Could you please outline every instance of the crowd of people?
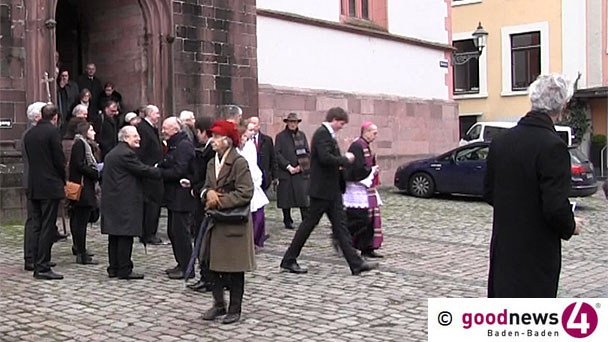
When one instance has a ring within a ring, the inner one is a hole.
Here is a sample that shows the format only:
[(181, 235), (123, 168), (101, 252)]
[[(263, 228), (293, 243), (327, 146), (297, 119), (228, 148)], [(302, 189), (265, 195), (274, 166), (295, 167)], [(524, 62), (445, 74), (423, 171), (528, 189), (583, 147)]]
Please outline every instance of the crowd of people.
[[(377, 126), (365, 121), (361, 129), (361, 135), (343, 156), (334, 135), (348, 122), (348, 114), (341, 108), (332, 108), (310, 143), (299, 127), (301, 120), (296, 113), (290, 113), (284, 118), (285, 128), (274, 140), (260, 131), (260, 120), (256, 115), (243, 120), (243, 110), (235, 105), (223, 105), (214, 116), (198, 116), (187, 110), (163, 120), (158, 106), (147, 105), (136, 113), (127, 113), (122, 127), (118, 122), (119, 102), (108, 91), (94, 99), (87, 87), (66, 120), (61, 108), (76, 92), (71, 80), (61, 72), (66, 97), (58, 95), (59, 105), (36, 102), (28, 107), (27, 112), (31, 126), (23, 135), (24, 182), (28, 198), (28, 212), (24, 243), (25, 269), (33, 271), (34, 278), (49, 280), (64, 279), (52, 269), (51, 250), (57, 234), (56, 219), (60, 208), (67, 208), (75, 262), (83, 265), (98, 264), (86, 243), (88, 223), (100, 221), (101, 233), (108, 236), (108, 277), (128, 280), (143, 279), (144, 275), (133, 270), (132, 251), (134, 238), (146, 244), (164, 244), (158, 235), (159, 219), (163, 206), (167, 211), (167, 232), (176, 264), (166, 270), (167, 278), (188, 280), (196, 275), (189, 268), (192, 256), (198, 259), (200, 278), (187, 286), (192, 290), (213, 293), (214, 305), (202, 316), (209, 321), (223, 315), (224, 324), (239, 321), (244, 290), (244, 273), (256, 269), (255, 256), (270, 236), (266, 230), (265, 207), (270, 203), (267, 193), (274, 184), (278, 207), (282, 209), (285, 229), (294, 229), (291, 208), (300, 208), (302, 222), (280, 266), (286, 272), (305, 273), (295, 261), (303, 245), (323, 214), (327, 213), (332, 225), (332, 232), (354, 275), (376, 268), (378, 263), (367, 262), (366, 258), (381, 258), (374, 251), (381, 247), (382, 237), (379, 218), (378, 167), (370, 146), (377, 134)], [(78, 189), (77, 195), (66, 195), (65, 183)], [(91, 103), (98, 103), (97, 115), (91, 115)], [(94, 75), (94, 65), (88, 65), (87, 76)], [(224, 300), (225, 288), (230, 292), (229, 305)], [(200, 237), (200, 248), (194, 251), (195, 243)], [(95, 82), (88, 76), (83, 82)], [(348, 209), (343, 205), (343, 193)]]

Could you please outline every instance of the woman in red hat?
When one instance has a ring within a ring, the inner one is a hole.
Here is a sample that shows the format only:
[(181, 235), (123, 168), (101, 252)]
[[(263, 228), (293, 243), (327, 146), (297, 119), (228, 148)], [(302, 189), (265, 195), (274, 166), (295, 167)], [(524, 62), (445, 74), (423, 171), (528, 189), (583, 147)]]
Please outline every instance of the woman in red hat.
[[(214, 301), (214, 306), (203, 314), (203, 320), (213, 320), (220, 316), (224, 316), (222, 323), (234, 323), (240, 319), (242, 301), (244, 290), (244, 272), (252, 271), (256, 268), (251, 218), (245, 223), (213, 222), (208, 228), (205, 234), (201, 250), (201, 261), (207, 265)], [(213, 136), (212, 146), (216, 153), (216, 157), (208, 164), (206, 180), (201, 197), (205, 204), (205, 209), (228, 209), (238, 207), (250, 206), (250, 202), (253, 196), (253, 183), (247, 161), (236, 150), (240, 143), (240, 138), (236, 125), (231, 122), (221, 120), (215, 122), (211, 129)], [(230, 289), (230, 301), (227, 309), (224, 297), (224, 285)]]

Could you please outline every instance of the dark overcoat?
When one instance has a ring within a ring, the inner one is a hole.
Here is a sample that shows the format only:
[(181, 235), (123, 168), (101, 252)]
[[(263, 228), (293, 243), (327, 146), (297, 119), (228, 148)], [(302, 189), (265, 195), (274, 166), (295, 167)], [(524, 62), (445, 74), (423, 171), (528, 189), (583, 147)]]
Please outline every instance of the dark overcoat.
[(259, 131), (258, 138), (258, 165), (263, 173), (262, 189), (267, 190), (271, 184), (273, 179), (277, 179), (277, 165), (274, 145), (271, 137), (260, 132)]
[(314, 132), (311, 144), (311, 175), (309, 196), (320, 199), (329, 200), (333, 200), (340, 199), (345, 189), (345, 182), (343, 177), (342, 168), (348, 164), (348, 159), (341, 155), (337, 142), (326, 127), (323, 125)]
[(79, 89), (78, 85), (75, 81), (69, 80), (62, 90), (57, 84), (57, 93), (58, 107), (60, 111), (62, 127), (62, 132), (65, 132), (65, 128), (70, 120), (72, 116), (71, 112), (76, 103), (79, 101)]
[[(349, 146), (348, 152), (352, 152), (355, 157), (353, 163), (348, 165), (345, 169), (344, 176), (345, 180), (349, 182), (358, 182), (366, 178), (371, 174), (372, 168), (366, 164), (364, 149), (358, 141), (358, 138)], [(361, 136), (359, 139), (363, 139)]]
[(190, 188), (185, 188), (180, 185), (180, 179), (193, 179), (192, 165), (195, 155), (194, 147), (192, 143), (185, 132), (181, 131), (171, 137), (167, 142), (168, 152), (158, 166), (161, 170), (162, 176), (164, 183), (164, 196), (163, 203), (169, 210), (183, 212), (194, 211), (196, 203), (195, 199), (191, 195)]
[(140, 236), (142, 232), (143, 216), (143, 199), (142, 178), (161, 178), (160, 169), (143, 164), (132, 149), (125, 142), (121, 142), (106, 156), (103, 174), (101, 205), (101, 230), (102, 234), (125, 236)]
[(35, 200), (56, 199), (63, 199), (65, 195), (64, 189), (65, 181), (65, 158), (62, 148), (59, 130), (47, 120), (40, 120), (37, 125), (31, 128), (24, 137), (24, 144), (28, 161), (28, 183), (27, 194), (28, 198)]
[(68, 179), (73, 182), (80, 183), (83, 185), (79, 201), (71, 201), (72, 204), (76, 206), (84, 206), (97, 207), (97, 203), (95, 191), (95, 184), (98, 180), (98, 173), (97, 168), (87, 163), (86, 158), (85, 143), (79, 139), (75, 139), (73, 146), (72, 144)]
[(491, 144), (488, 158), (487, 171), (484, 183), (484, 199), (494, 207), (492, 235), (490, 249), (490, 265), (488, 285), (488, 297), (556, 297), (561, 265), (561, 239), (567, 240), (573, 235), (575, 223), (568, 199), (571, 178), (570, 157), (567, 147), (562, 139), (557, 135), (550, 117), (544, 113), (530, 112), (520, 120), (517, 126), (495, 138)]
[[(152, 166), (162, 161), (163, 155), (163, 149), (158, 130), (150, 124), (147, 120), (143, 119), (136, 127), (140, 136), (140, 148), (136, 150), (136, 152), (142, 162), (147, 165)], [(147, 178), (143, 180), (144, 190), (144, 197), (146, 201), (159, 203), (163, 200), (164, 185), (162, 179)]]
[(101, 161), (105, 160), (105, 156), (117, 145), (118, 141), (118, 133), (119, 129), (116, 117), (111, 117), (106, 115), (102, 113), (93, 123), (96, 134), (95, 138), (99, 145), (101, 153)]
[[(294, 139), (294, 133), (286, 128), (276, 136), (275, 143), (275, 152), (278, 167), (277, 170), (277, 175), (279, 182), (277, 189), (277, 207), (281, 208), (304, 207), (309, 207), (308, 189), (310, 180), (309, 173), (300, 172), (292, 175), (287, 169), (288, 164), (294, 167), (299, 166)], [(304, 133), (298, 130), (297, 134), (302, 136), (301, 140), (305, 141), (305, 146), (306, 152), (310, 153), (310, 150), (307, 139)]]
[[(210, 270), (218, 272), (243, 272), (252, 271), (256, 268), (252, 221), (251, 216), (246, 224), (215, 223), (208, 226), (203, 241), (201, 252), (202, 260), (207, 263)], [(215, 158), (210, 161), (207, 167), (207, 175), (204, 190), (205, 194), (210, 188), (224, 194), (220, 197), (221, 208), (226, 209), (243, 206), (249, 207), (253, 194), (253, 184), (248, 164), (244, 157), (240, 156), (233, 147), (229, 152), (217, 178), (215, 174)]]
[(192, 164), (192, 171), (193, 178), (191, 179), (192, 187), (194, 194), (199, 194), (195, 197), (199, 198), (201, 190), (204, 188), (207, 172), (207, 167), (209, 163), (215, 156), (215, 152), (212, 147), (211, 142), (209, 142), (205, 147), (195, 148), (195, 158)]

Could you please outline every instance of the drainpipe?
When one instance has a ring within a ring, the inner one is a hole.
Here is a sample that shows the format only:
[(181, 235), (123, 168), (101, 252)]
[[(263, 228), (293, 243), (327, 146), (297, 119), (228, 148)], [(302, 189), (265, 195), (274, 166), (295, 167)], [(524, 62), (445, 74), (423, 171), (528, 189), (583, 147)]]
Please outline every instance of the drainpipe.
[(176, 115), (175, 96), (175, 89), (174, 66), (174, 46), (175, 36), (173, 32), (167, 35), (166, 39), (168, 43), (168, 70), (169, 76), (168, 74), (169, 88), (169, 107), (171, 110), (172, 115)]
[[(55, 36), (57, 23), (55, 19), (55, 0), (50, 0), (47, 10), (48, 10), (48, 18), (45, 22), (45, 26), (48, 30), (49, 34), (48, 45), (49, 43), (49, 62), (48, 66), (49, 68), (48, 72), (50, 77), (54, 78), (58, 76), (55, 73), (56, 64), (55, 61), (55, 52), (56, 48), (55, 46), (56, 38)], [(57, 103), (56, 98), (56, 82), (52, 82), (50, 85), (51, 99), (53, 103)]]

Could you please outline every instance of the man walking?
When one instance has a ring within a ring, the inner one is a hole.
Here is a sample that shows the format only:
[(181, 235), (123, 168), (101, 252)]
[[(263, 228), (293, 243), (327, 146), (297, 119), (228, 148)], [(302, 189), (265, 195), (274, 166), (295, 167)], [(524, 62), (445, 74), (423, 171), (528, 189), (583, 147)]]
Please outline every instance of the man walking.
[(579, 233), (580, 225), (575, 221), (568, 198), (571, 179), (570, 156), (566, 145), (555, 130), (554, 124), (562, 114), (572, 94), (572, 89), (568, 81), (560, 75), (549, 75), (540, 77), (528, 88), (532, 109), (519, 121), (517, 126), (494, 138), (490, 147), (484, 184), (484, 199), (494, 207), (493, 228), (490, 249), (490, 264), (488, 284), (488, 296), (513, 298), (526, 297), (556, 297), (561, 266), (561, 241)]
[(254, 134), (252, 138), (257, 150), (258, 156), (258, 165), (263, 172), (262, 190), (267, 191), (275, 178), (276, 180), (277, 168), (277, 164), (275, 154), (275, 150), (272, 139), (271, 137), (260, 132), (260, 120), (257, 116), (249, 117), (249, 122), (253, 124), (253, 128)]
[(60, 135), (56, 126), (59, 116), (59, 110), (55, 105), (49, 104), (42, 107), (41, 117), (36, 126), (30, 129), (24, 137), (24, 144), (29, 168), (28, 173), (28, 179), (27, 196), (31, 203), (31, 249), (34, 253), (33, 257), (35, 278), (48, 280), (63, 279), (63, 276), (53, 272), (50, 264), (52, 247), (56, 233), (56, 227), (57, 213), (60, 200), (64, 198), (65, 172), (65, 159), (62, 148)]
[[(136, 150), (138, 157), (145, 165), (154, 166), (162, 160), (163, 154), (163, 147), (157, 127), (160, 117), (160, 113), (158, 107), (150, 104), (143, 108), (144, 118), (136, 127), (140, 136), (140, 148)], [(161, 207), (161, 203), (164, 191), (162, 179), (147, 178), (143, 180), (144, 191), (143, 230), (142, 238), (144, 242), (154, 245), (162, 244), (162, 240), (157, 236)]]
[(347, 224), (350, 233), (353, 237), (353, 243), (355, 248), (361, 251), (361, 255), (367, 258), (382, 258), (383, 256), (375, 252), (382, 245), (383, 237), (381, 228), (380, 207), (382, 203), (379, 194), (376, 189), (379, 183), (379, 169), (377, 165), (375, 156), (372, 152), (370, 145), (376, 138), (379, 129), (372, 122), (367, 121), (362, 124), (360, 137), (351, 144), (349, 150), (355, 157), (354, 162), (346, 168), (345, 177), (346, 181), (346, 190), (343, 196), (344, 204), (346, 208)]
[(277, 164), (277, 174), (279, 181), (277, 188), (277, 207), (282, 208), (284, 227), (288, 229), (294, 229), (291, 214), (291, 208), (295, 207), (300, 209), (301, 218), (303, 222), (309, 205), (308, 190), (310, 179), (310, 150), (306, 135), (297, 127), (302, 120), (295, 113), (289, 113), (287, 117), (283, 120), (286, 124), (286, 128), (275, 137), (275, 149)]
[(164, 191), (163, 202), (168, 209), (167, 230), (177, 265), (165, 271), (170, 279), (183, 279), (185, 274), (192, 251), (191, 235), (189, 228), (189, 218), (195, 207), (196, 203), (190, 192), (189, 181), (192, 177), (192, 162), (195, 156), (194, 146), (185, 132), (181, 130), (180, 123), (176, 117), (169, 117), (162, 123), (162, 134), (167, 144), (168, 151), (164, 158), (158, 166), (161, 170), (164, 183)]
[(101, 209), (101, 232), (108, 235), (108, 251), (109, 265), (107, 271), (110, 278), (118, 277), (120, 279), (143, 279), (145, 275), (133, 272), (133, 264), (131, 260), (133, 237), (142, 235), (143, 204), (144, 198), (143, 194), (142, 179), (147, 178), (160, 178), (161, 174), (159, 169), (144, 164), (138, 159), (134, 150), (139, 148), (140, 138), (135, 127), (129, 125), (122, 128), (118, 133), (119, 144), (106, 156), (103, 174)]
[(325, 122), (314, 133), (311, 145), (311, 171), (310, 204), (308, 215), (300, 225), (294, 237), (281, 262), (281, 269), (294, 273), (304, 273), (308, 271), (300, 267), (296, 260), (300, 253), (303, 246), (325, 212), (332, 225), (333, 236), (338, 242), (349, 265), (351, 272), (355, 275), (377, 268), (378, 264), (365, 262), (357, 253), (351, 243), (351, 237), (347, 230), (345, 223), (346, 219), (342, 199), (344, 184), (341, 168), (354, 161), (354, 155), (349, 152), (342, 156), (334, 136), (348, 121), (348, 115), (341, 107), (333, 107), (327, 113)]

